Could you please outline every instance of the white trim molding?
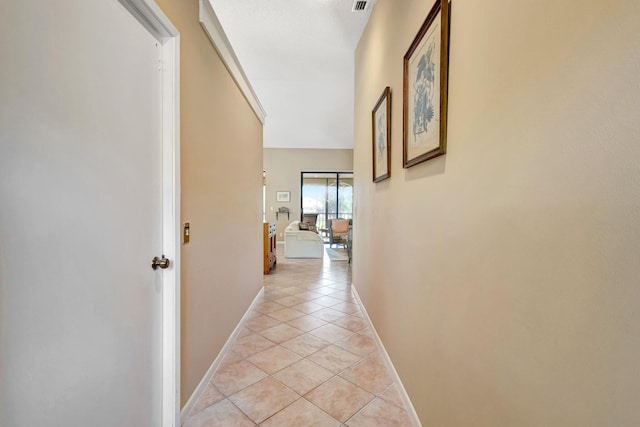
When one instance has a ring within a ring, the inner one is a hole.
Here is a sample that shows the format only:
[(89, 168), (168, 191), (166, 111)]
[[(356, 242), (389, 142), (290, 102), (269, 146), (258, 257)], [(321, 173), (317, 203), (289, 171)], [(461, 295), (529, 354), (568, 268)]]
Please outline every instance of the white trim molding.
[(266, 114), (243, 69), (211, 5), (209, 0), (199, 0), (199, 19), (200, 23), (215, 49), (219, 53), (220, 57), (257, 117), (264, 126)]
[(163, 325), (162, 329), (163, 333), (163, 402), (162, 427), (175, 427), (179, 425), (180, 389), (180, 296), (181, 259), (180, 180), (180, 77), (179, 69), (180, 53), (180, 38), (177, 34), (170, 38), (165, 38), (162, 45), (163, 101), (163, 208), (163, 247), (166, 256), (173, 261), (173, 266), (163, 272)]
[(418, 417), (414, 407), (394, 366), (365, 308), (353, 283), (351, 285), (352, 292), (362, 310), (365, 319), (372, 330), (374, 337), (383, 360), (394, 381), (394, 383), (402, 399), (410, 419), (413, 427), (423, 427)]
[(171, 22), (153, 0), (118, 0), (156, 39), (162, 42), (172, 38), (176, 37), (180, 34)]

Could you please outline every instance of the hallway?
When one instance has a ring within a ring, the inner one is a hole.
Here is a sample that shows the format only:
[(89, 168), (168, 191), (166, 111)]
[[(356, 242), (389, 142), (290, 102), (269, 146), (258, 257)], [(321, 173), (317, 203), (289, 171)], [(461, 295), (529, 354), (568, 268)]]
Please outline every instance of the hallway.
[(235, 341), (185, 422), (184, 427), (225, 426), (374, 426), (410, 426), (411, 422), (391, 376), (388, 372), (374, 339), (374, 334), (357, 301), (350, 291), (351, 267), (346, 261), (332, 261), (325, 255), (324, 259), (285, 259), (279, 245), (277, 266), (270, 276), (264, 276), (264, 292), (245, 320)]

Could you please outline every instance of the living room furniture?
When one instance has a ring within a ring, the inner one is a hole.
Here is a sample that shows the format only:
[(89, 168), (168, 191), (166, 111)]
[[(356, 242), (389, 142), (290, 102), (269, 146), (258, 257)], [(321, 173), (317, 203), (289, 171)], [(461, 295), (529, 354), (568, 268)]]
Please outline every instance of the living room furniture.
[(322, 238), (318, 233), (311, 231), (298, 229), (300, 221), (294, 221), (284, 229), (285, 251), (285, 258), (322, 258), (324, 255), (324, 242)]
[(328, 243), (329, 241), (329, 230), (326, 228), (319, 228), (318, 231), (325, 243)]
[(266, 275), (270, 274), (270, 271), (274, 268), (277, 261), (276, 252), (276, 222), (263, 222), (263, 237), (264, 245), (263, 243), (264, 257), (264, 274)]
[(318, 214), (303, 214), (303, 217), (302, 222), (304, 222), (310, 225), (310, 231), (317, 231), (317, 224), (316, 226)]
[(303, 214), (303, 218), (302, 221), (312, 225), (316, 225), (318, 215), (317, 213), (313, 214), (305, 213), (307, 214)]
[(328, 222), (329, 238), (329, 243), (331, 248), (333, 244), (341, 244), (346, 247), (345, 239), (348, 233), (348, 227), (353, 224), (351, 219), (329, 219)]
[(287, 216), (287, 220), (289, 220), (290, 216), (290, 210), (286, 207), (281, 207), (275, 212), (276, 218), (277, 221), (279, 218), (279, 214), (285, 214), (285, 212)]

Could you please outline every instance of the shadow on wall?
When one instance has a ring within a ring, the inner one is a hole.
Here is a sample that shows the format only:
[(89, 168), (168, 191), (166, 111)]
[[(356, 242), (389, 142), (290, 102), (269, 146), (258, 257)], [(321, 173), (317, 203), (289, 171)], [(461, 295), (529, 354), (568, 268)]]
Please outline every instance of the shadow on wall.
[(446, 162), (447, 158), (446, 155), (437, 158), (429, 160), (429, 163), (421, 164), (416, 167), (412, 167), (404, 170), (404, 181), (410, 181), (417, 180), (438, 175), (444, 175), (446, 170)]

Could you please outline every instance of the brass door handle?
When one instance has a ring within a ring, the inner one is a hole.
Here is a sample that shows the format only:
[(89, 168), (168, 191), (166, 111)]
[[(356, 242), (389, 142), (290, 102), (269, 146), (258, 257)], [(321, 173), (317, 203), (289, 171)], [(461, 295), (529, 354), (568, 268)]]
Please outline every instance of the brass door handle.
[(159, 266), (161, 269), (165, 269), (169, 267), (170, 261), (162, 255), (162, 258), (158, 258), (157, 256), (152, 259), (151, 265), (152, 269), (156, 270)]

